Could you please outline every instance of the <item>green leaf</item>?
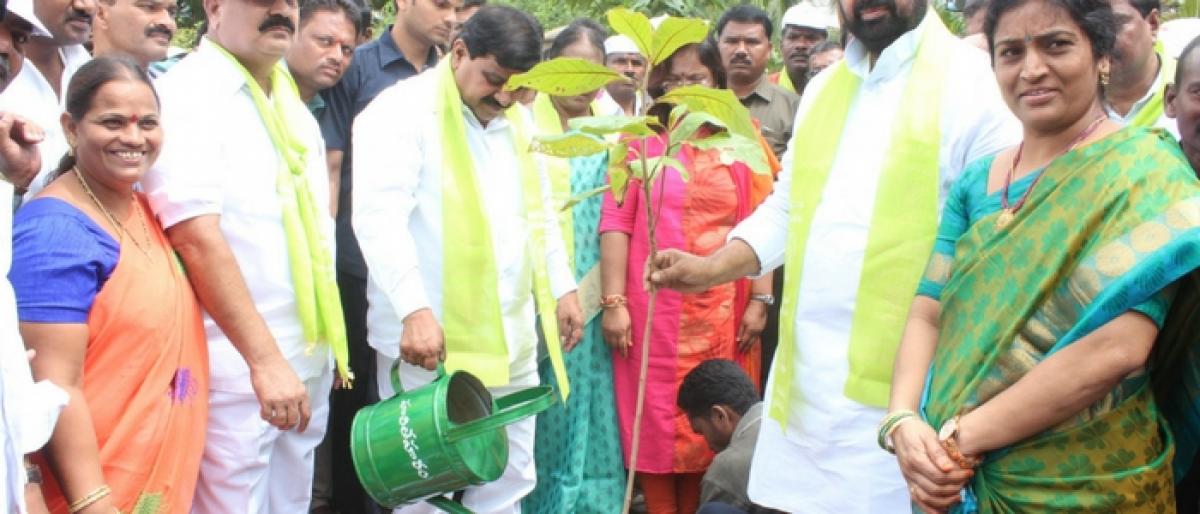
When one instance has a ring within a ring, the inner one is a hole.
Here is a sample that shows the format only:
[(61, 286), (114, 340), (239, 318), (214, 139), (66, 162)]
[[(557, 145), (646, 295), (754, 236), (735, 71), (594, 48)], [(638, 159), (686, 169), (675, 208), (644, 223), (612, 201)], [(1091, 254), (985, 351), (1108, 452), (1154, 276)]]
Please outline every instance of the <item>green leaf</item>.
[(733, 133), (747, 138), (754, 139), (758, 137), (749, 112), (732, 92), (726, 89), (715, 89), (697, 85), (679, 87), (662, 96), (658, 101), (677, 105), (686, 105), (692, 113), (701, 112), (711, 114)]
[(606, 12), (607, 21), (614, 31), (630, 38), (645, 56), (651, 55), (654, 39), (654, 29), (649, 20), (644, 14), (622, 7), (617, 7)]
[(740, 161), (749, 167), (755, 174), (770, 174), (771, 170), (764, 149), (757, 139), (748, 138), (735, 134), (722, 133), (690, 143), (700, 150), (717, 149), (721, 152), (721, 160), (723, 164), (729, 165), (736, 161)]
[(644, 181), (649, 180), (653, 180), (663, 168), (667, 166), (675, 168), (678, 171), (685, 182), (690, 180), (690, 176), (686, 168), (681, 162), (674, 158), (667, 156), (660, 156), (646, 159), (645, 165), (650, 169), (643, 169), (642, 162), (640, 159), (630, 162), (630, 168), (634, 177)]
[(628, 155), (629, 149), (627, 145), (622, 143), (613, 146), (609, 148), (608, 157), (608, 170), (609, 180), (614, 199), (619, 207), (624, 202), (630, 176), (629, 169), (625, 161)]
[(658, 122), (655, 118), (647, 116), (634, 116), (612, 115), (608, 116), (594, 116), (574, 118), (568, 121), (569, 127), (592, 135), (601, 136), (617, 133), (635, 136), (651, 136), (656, 133), (649, 124)]
[(561, 57), (542, 62), (526, 72), (511, 76), (505, 85), (505, 89), (510, 91), (522, 87), (527, 87), (545, 93), (558, 96), (572, 96), (597, 91), (613, 81), (629, 80), (608, 67), (580, 58)]
[(653, 34), (652, 53), (646, 55), (651, 56), (650, 61), (653, 65), (657, 65), (664, 61), (681, 47), (693, 43), (700, 43), (708, 34), (708, 25), (706, 21), (694, 18), (686, 18), (668, 17), (659, 24)]
[(532, 151), (555, 157), (574, 157), (591, 155), (606, 150), (607, 144), (601, 139), (592, 135), (574, 132), (555, 135), (539, 135), (534, 137), (530, 147)]
[(725, 128), (724, 124), (714, 116), (708, 113), (702, 112), (691, 112), (681, 119), (672, 131), (670, 135), (670, 141), (687, 141), (694, 137), (699, 129), (705, 124), (710, 124), (722, 129)]
[(561, 210), (564, 211), (568, 210), (583, 201), (594, 196), (601, 194), (610, 189), (609, 184), (573, 195), (564, 205)]

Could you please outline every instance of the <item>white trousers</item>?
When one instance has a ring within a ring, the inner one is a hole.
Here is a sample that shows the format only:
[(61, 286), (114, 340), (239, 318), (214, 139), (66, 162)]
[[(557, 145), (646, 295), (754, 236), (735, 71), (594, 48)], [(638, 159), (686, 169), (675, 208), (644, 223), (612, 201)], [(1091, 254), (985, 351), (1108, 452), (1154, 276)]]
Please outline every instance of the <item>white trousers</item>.
[(206, 443), (192, 509), (192, 514), (299, 514), (308, 512), (311, 496), (314, 450), (324, 437), (329, 409), (328, 401), (334, 373), (327, 368), (322, 375), (304, 382), (309, 394), (312, 414), (309, 425), (302, 434), (295, 430), (281, 431), (260, 418), (260, 403), (255, 395), (210, 390), (210, 407)]
[[(521, 510), (521, 500), (533, 490), (536, 484), (536, 467), (534, 459), (535, 416), (507, 426), (509, 450), (509, 460), (501, 477), (493, 482), (465, 489), (462, 504), (476, 514), (519, 514)], [(540, 383), (535, 366), (528, 369), (512, 370), (510, 385), (488, 389), (495, 399)], [(412, 389), (431, 381), (435, 377), (432, 372), (401, 362), (400, 373), (402, 385), (407, 389)], [(393, 360), (377, 352), (379, 387), (382, 399), (395, 396), (390, 384), (390, 368)], [(442, 512), (427, 503), (420, 502), (395, 509), (393, 514), (421, 514)]]

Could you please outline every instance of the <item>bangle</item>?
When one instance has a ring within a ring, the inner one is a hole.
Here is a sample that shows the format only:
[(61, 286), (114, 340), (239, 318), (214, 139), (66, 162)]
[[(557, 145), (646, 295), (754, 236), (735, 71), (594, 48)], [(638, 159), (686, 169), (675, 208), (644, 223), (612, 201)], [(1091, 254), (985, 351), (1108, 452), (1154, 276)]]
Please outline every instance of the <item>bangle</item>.
[(880, 448), (893, 454), (895, 453), (894, 447), (891, 443), (890, 438), (894, 430), (900, 423), (909, 419), (916, 418), (917, 414), (911, 410), (901, 410), (890, 413), (881, 421), (878, 429), (877, 442)]
[(111, 489), (106, 485), (101, 485), (90, 493), (70, 504), (68, 509), (71, 514), (74, 514), (94, 504), (98, 501), (111, 494)]
[(618, 294), (602, 295), (600, 302), (600, 306), (605, 309), (625, 306), (629, 302), (626, 296)]

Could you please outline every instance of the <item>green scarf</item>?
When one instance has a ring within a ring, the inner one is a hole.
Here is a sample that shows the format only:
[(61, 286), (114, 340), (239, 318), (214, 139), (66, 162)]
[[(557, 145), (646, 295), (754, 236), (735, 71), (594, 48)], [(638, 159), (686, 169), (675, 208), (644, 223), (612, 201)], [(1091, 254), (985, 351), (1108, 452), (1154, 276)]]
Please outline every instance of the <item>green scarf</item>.
[[(489, 222), (484, 212), (473, 160), (467, 143), (462, 101), (450, 59), (443, 59), (434, 71), (438, 79), (436, 107), (440, 117), (443, 164), (442, 178), (443, 254), (443, 330), (447, 357), (446, 370), (465, 370), (477, 376), (487, 387), (509, 384), (509, 358), (499, 298), (499, 276), (494, 254)], [(557, 302), (551, 292), (545, 258), (546, 238), (543, 200), (538, 167), (529, 148), (530, 134), (519, 106), (515, 105), (504, 113), (512, 128), (514, 149), (518, 160), (526, 222), (529, 232), (527, 251), (533, 267), (533, 290), (538, 312), (542, 314), (541, 327), (563, 401), (568, 397), (569, 385), (559, 341), (556, 312)], [(469, 271), (471, 280), (464, 280), (462, 274)]]
[(1165, 85), (1173, 82), (1177, 63), (1176, 59), (1167, 56), (1159, 41), (1155, 46), (1156, 53), (1160, 61), (1161, 68), (1158, 81), (1155, 83), (1152, 97), (1133, 118), (1129, 124), (1138, 127), (1153, 128), (1164, 114)]
[(244, 75), (249, 92), (271, 140), (282, 159), (277, 175), (276, 188), (283, 212), (283, 222), (298, 313), (302, 325), (304, 338), (308, 345), (306, 352), (311, 353), (317, 341), (324, 341), (332, 347), (338, 375), (344, 387), (350, 387), (354, 376), (348, 365), (347, 338), (331, 251), (318, 227), (323, 217), (329, 215), (318, 209), (305, 175), (307, 146), (290, 128), (295, 125), (288, 120), (293, 116), (309, 116), (292, 78), (281, 60), (271, 71), (272, 92), (269, 99), (252, 74), (228, 51), (211, 39), (210, 43)]
[[(546, 165), (551, 187), (551, 196), (554, 208), (558, 214), (560, 222), (560, 229), (567, 251), (569, 263), (574, 264), (574, 224), (573, 213), (572, 209), (560, 210), (571, 197), (570, 175), (571, 173), (570, 160), (563, 158), (545, 156), (542, 160)], [(538, 134), (547, 135), (557, 135), (563, 132), (560, 117), (548, 94), (540, 93), (535, 99), (532, 106), (534, 119)]]
[[(905, 323), (910, 304), (936, 236), (939, 187), (940, 103), (926, 100), (941, 98), (954, 39), (931, 10), (923, 22), (922, 34), (904, 96), (895, 119), (892, 139), (880, 178), (850, 334), (849, 373), (845, 396), (867, 405), (886, 406), (889, 396), (893, 360)], [(794, 324), (809, 232), (843, 135), (850, 105), (861, 85), (861, 79), (850, 71), (843, 59), (834, 65), (827, 85), (816, 94), (820, 95), (797, 127), (792, 144), (793, 155), (805, 156), (794, 160), (786, 258), (787, 271), (782, 299), (779, 345), (775, 361), (770, 417), (787, 426), (792, 402), (796, 346)]]

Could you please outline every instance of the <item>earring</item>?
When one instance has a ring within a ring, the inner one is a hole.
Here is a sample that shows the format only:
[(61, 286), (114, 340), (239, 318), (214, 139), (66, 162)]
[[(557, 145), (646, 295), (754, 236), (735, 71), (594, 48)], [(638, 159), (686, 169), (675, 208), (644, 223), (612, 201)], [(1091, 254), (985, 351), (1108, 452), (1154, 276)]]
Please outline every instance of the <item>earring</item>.
[(75, 147), (74, 145), (70, 145), (68, 149), (67, 155), (70, 157), (74, 157), (75, 155)]
[(1110, 76), (1109, 71), (1105, 70), (1100, 72), (1099, 77), (1099, 81), (1102, 86), (1107, 87), (1110, 81)]

